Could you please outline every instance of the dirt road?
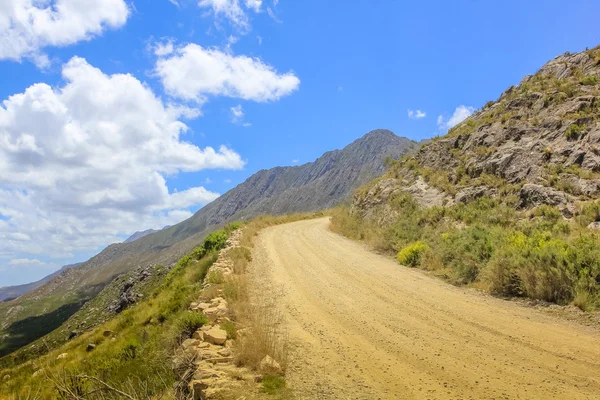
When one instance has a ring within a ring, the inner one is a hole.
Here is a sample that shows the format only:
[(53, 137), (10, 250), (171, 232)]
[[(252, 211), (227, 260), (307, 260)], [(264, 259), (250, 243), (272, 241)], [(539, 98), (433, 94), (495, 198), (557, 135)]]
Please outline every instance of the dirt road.
[(363, 246), (329, 231), (327, 217), (272, 227), (261, 232), (254, 253), (253, 272), (284, 290), (280, 300), (292, 348), (286, 380), (299, 399), (600, 399), (600, 335), (592, 329), (548, 316), (536, 310), (455, 287), (417, 271), (397, 265), (394, 261), (367, 251)]

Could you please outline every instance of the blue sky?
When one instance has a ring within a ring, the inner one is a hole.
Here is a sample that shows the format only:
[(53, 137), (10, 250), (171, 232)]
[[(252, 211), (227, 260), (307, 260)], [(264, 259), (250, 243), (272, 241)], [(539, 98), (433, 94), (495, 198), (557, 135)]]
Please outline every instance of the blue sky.
[[(0, 110), (0, 176), (0, 286), (34, 281), (66, 264), (85, 260), (110, 243), (121, 240), (134, 231), (177, 222), (261, 169), (312, 161), (326, 151), (342, 147), (373, 129), (386, 128), (416, 141), (444, 133), (451, 125), (554, 57), (566, 51), (576, 52), (600, 44), (600, 31), (596, 28), (600, 5), (593, 1), (578, 1), (575, 6), (556, 1), (455, 1), (451, 2), (238, 0), (150, 1), (99, 0), (94, 14), (97, 23), (82, 27), (86, 11), (68, 7), (72, 0), (51, 1), (57, 24), (41, 21), (35, 30), (10, 30), (16, 25), (9, 12), (0, 8), (0, 66), (0, 98), (6, 101)], [(52, 116), (41, 116), (40, 104), (51, 110)], [(213, 156), (205, 151), (208, 146), (215, 149)]]

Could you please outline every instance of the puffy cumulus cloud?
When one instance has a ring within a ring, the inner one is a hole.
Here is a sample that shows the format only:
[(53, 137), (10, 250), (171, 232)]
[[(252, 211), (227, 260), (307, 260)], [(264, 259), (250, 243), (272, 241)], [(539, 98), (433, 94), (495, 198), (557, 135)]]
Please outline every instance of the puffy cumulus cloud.
[(0, 5), (0, 59), (7, 59), (20, 61), (24, 58), (29, 58), (41, 67), (49, 65), (49, 59), (40, 51), (46, 46), (63, 46), (70, 45), (83, 40), (88, 40), (94, 36), (102, 34), (106, 29), (122, 27), (125, 23), (130, 13), (125, 0), (97, 0), (91, 1), (69, 0), (1, 0)]
[(408, 117), (411, 119), (416, 119), (414, 120), (420, 119), (426, 117), (426, 113), (420, 110), (415, 110), (409, 109), (408, 112)]
[(470, 106), (460, 105), (455, 110), (451, 117), (447, 121), (442, 115), (438, 116), (437, 121), (438, 126), (442, 129), (450, 129), (465, 120), (475, 112), (475, 108)]
[(155, 68), (155, 73), (160, 79), (167, 93), (180, 99), (196, 101), (200, 103), (206, 101), (208, 96), (224, 96), (260, 102), (275, 101), (294, 92), (300, 86), (300, 81), (293, 72), (279, 73), (275, 69), (258, 58), (239, 56), (213, 48), (206, 48), (192, 43), (176, 48), (172, 54), (164, 56), (155, 53), (158, 57)]
[(192, 187), (185, 190), (170, 192), (165, 180), (169, 175), (210, 169), (240, 169), (245, 165), (239, 154), (226, 146), (201, 148), (183, 140), (187, 127), (181, 118), (198, 116), (198, 111), (187, 107), (165, 105), (148, 87), (131, 75), (125, 74), (107, 75), (77, 56), (62, 67), (64, 85), (54, 88), (42, 83), (32, 85), (23, 92), (9, 97), (0, 104), (0, 259), (27, 259), (65, 258), (78, 251), (91, 250), (119, 240), (119, 235), (125, 235), (141, 229), (156, 228), (176, 223), (190, 216), (189, 207), (208, 203), (219, 195), (201, 187)]

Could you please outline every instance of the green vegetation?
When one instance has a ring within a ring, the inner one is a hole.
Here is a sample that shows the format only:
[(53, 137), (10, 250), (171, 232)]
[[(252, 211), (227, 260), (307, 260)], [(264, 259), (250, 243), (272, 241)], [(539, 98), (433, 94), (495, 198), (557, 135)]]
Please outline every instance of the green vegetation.
[(264, 376), (262, 383), (262, 392), (270, 395), (274, 395), (279, 393), (285, 389), (285, 378), (278, 376)]
[[(211, 265), (216, 261), (218, 249), (223, 248), (229, 235), (237, 226), (231, 225), (208, 236), (200, 247), (181, 259), (149, 296), (131, 308), (126, 310), (108, 322), (73, 339), (61, 347), (34, 361), (19, 364), (19, 360), (13, 360), (14, 365), (0, 374), (9, 376), (0, 389), (0, 396), (26, 397), (32, 393), (37, 393), (37, 398), (75, 398), (69, 393), (79, 393), (81, 398), (96, 399), (123, 398), (117, 390), (136, 398), (156, 398), (166, 395), (173, 396), (173, 385), (179, 378), (171, 367), (171, 359), (180, 343), (208, 321), (203, 314), (187, 311), (190, 302), (197, 297), (202, 288), (202, 281)], [(115, 390), (106, 389), (103, 384), (107, 384)], [(58, 359), (63, 352), (67, 355)]]
[(408, 245), (398, 252), (397, 257), (399, 263), (411, 267), (415, 267), (420, 265), (421, 261), (421, 257), (424, 252), (429, 249), (428, 245), (420, 241), (418, 241)]
[(570, 140), (578, 139), (580, 135), (580, 134), (584, 132), (586, 127), (584, 125), (572, 124), (567, 129), (565, 133), (566, 138)]
[(597, 84), (599, 80), (597, 76), (592, 75), (588, 75), (588, 76), (583, 77), (580, 81), (581, 84), (589, 86)]
[(558, 209), (548, 206), (539, 207), (530, 215), (515, 210), (515, 204), (506, 199), (501, 200), (484, 197), (468, 203), (446, 207), (420, 208), (408, 194), (399, 194), (388, 203), (397, 215), (392, 222), (382, 225), (376, 223), (377, 217), (365, 219), (342, 207), (335, 212), (332, 222), (332, 229), (349, 237), (366, 241), (378, 250), (391, 255), (396, 253), (399, 263), (412, 267), (418, 266), (455, 284), (475, 286), (501, 296), (523, 296), (563, 304), (572, 303), (585, 310), (595, 309), (599, 305), (600, 275), (600, 244), (598, 234), (584, 228), (589, 222), (600, 219), (600, 203), (588, 204), (582, 209), (578, 218), (579, 224), (564, 222)]

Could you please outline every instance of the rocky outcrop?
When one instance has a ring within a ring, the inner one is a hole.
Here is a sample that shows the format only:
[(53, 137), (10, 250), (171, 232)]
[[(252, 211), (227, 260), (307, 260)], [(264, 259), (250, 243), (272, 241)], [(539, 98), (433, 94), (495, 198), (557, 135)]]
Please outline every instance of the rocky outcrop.
[(527, 76), (518, 84), (507, 89), (497, 101), (490, 102), (470, 117), (450, 130), (447, 135), (426, 144), (413, 156), (395, 166), (383, 179), (372, 183), (368, 189), (356, 195), (353, 208), (362, 215), (377, 214), (379, 219), (385, 219), (386, 212), (394, 213), (387, 205), (389, 198), (399, 191), (409, 192), (423, 206), (467, 203), (484, 196), (498, 197), (501, 192), (501, 199), (519, 197), (519, 209), (529, 209), (545, 204), (557, 206), (567, 219), (576, 214), (575, 202), (595, 201), (600, 193), (600, 47), (576, 54), (565, 53), (544, 65), (536, 74)]

